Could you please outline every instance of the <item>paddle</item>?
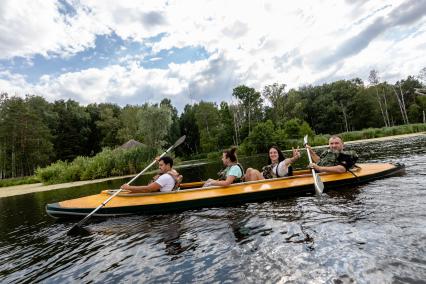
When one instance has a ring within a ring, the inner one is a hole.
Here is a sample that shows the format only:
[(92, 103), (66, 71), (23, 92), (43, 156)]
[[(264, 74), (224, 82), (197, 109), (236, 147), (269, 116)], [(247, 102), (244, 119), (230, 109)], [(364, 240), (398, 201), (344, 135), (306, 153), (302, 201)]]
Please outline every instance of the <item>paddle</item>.
[[(324, 187), (324, 185), (320, 178), (320, 176), (316, 173), (314, 169), (311, 169), (314, 181), (315, 191), (317, 195), (321, 195), (323, 191)], [(307, 134), (304, 138), (304, 145), (306, 149), (308, 156), (309, 162), (312, 163), (312, 160), (311, 155), (308, 148), (306, 147), (308, 144), (308, 136)]]
[[(108, 203), (108, 202), (122, 191), (121, 187), (119, 190), (118, 190), (101, 204), (95, 209), (76, 224), (69, 230), (67, 234), (69, 235), (73, 235), (77, 234), (82, 233), (88, 234), (87, 230), (83, 229), (82, 226), (88, 219), (100, 209)], [(184, 135), (184, 136), (180, 137), (172, 146), (159, 156), (162, 157), (167, 153), (178, 146), (185, 140), (186, 136)], [(157, 161), (158, 160), (155, 160), (150, 164), (137, 175), (128, 182), (127, 183), (128, 186), (147, 170), (154, 165)]]

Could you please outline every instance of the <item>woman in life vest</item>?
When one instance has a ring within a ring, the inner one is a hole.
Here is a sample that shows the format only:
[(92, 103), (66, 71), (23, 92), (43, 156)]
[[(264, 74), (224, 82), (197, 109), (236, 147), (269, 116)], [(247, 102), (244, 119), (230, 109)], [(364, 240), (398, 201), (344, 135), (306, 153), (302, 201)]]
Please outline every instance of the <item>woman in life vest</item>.
[(245, 181), (251, 181), (268, 179), (287, 176), (291, 175), (291, 164), (298, 160), (300, 157), (300, 153), (299, 148), (295, 149), (293, 147), (293, 156), (290, 158), (285, 159), (285, 158), (281, 150), (276, 146), (272, 146), (269, 150), (268, 165), (263, 167), (261, 172), (257, 170), (252, 168), (248, 168), (245, 175)]
[(242, 166), (238, 163), (236, 153), (237, 147), (232, 147), (229, 149), (223, 151), (222, 159), (223, 165), (227, 168), (218, 173), (219, 179), (216, 180), (212, 179), (208, 179), (205, 183), (203, 187), (212, 186), (227, 186), (233, 183), (241, 182), (243, 175), (243, 170)]

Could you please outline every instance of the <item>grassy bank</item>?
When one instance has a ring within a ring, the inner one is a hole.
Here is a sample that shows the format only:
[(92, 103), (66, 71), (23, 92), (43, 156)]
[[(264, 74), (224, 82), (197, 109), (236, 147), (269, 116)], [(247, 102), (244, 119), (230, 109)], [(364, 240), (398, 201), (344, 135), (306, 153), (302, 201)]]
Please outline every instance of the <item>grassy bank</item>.
[[(385, 137), (398, 135), (415, 133), (422, 132), (426, 132), (426, 124), (421, 123), (419, 124), (413, 124), (397, 126), (390, 127), (376, 128), (370, 128), (359, 131), (346, 132), (338, 134), (347, 142), (350, 141), (354, 141), (368, 139)], [(315, 145), (324, 145), (328, 144), (328, 140), (331, 135), (317, 135), (315, 138)]]
[(5, 187), (18, 185), (27, 184), (39, 183), (40, 181), (37, 177), (33, 176), (28, 176), (30, 177), (24, 177), (5, 179), (1, 179), (0, 182), (0, 187)]

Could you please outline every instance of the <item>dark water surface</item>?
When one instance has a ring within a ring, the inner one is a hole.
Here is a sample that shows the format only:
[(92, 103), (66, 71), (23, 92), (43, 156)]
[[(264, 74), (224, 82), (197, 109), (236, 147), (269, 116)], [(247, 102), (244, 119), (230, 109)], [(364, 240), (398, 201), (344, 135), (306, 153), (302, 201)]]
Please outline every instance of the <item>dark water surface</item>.
[[(360, 162), (400, 162), (406, 164), (406, 174), (375, 181), (355, 188), (329, 192), (320, 199), (311, 195), (246, 204), (223, 208), (209, 208), (165, 215), (122, 217), (87, 223), (92, 233), (88, 236), (70, 237), (65, 234), (74, 223), (70, 222), (57, 222), (45, 214), (44, 204), (95, 193), (103, 189), (118, 187), (123, 181), (112, 182), (4, 198), (0, 198), (0, 283), (128, 283), (325, 283), (426, 283), (426, 137), (421, 137), (349, 146), (360, 153)], [(214, 175), (219, 169), (219, 163), (179, 169), (187, 179), (194, 180)], [(247, 166), (264, 164), (264, 155), (243, 160)]]

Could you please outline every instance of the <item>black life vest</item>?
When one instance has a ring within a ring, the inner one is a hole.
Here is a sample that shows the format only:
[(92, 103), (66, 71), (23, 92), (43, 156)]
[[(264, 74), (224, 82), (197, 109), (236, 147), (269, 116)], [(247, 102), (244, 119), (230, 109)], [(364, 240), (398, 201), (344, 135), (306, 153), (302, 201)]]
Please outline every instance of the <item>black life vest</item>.
[[(278, 164), (275, 171), (273, 171), (273, 167), (276, 166), (272, 164), (270, 165), (264, 166), (262, 169), (262, 174), (265, 179), (268, 179), (280, 177), (278, 173)], [(293, 170), (292, 166), (288, 166), (288, 170), (286, 175), (285, 175), (282, 177), (288, 176), (292, 176), (293, 174)]]
[(348, 170), (355, 166), (356, 163), (358, 159), (358, 155), (354, 152), (356, 151), (344, 151), (340, 152), (336, 159), (337, 163), (340, 165), (344, 166), (346, 170)]

